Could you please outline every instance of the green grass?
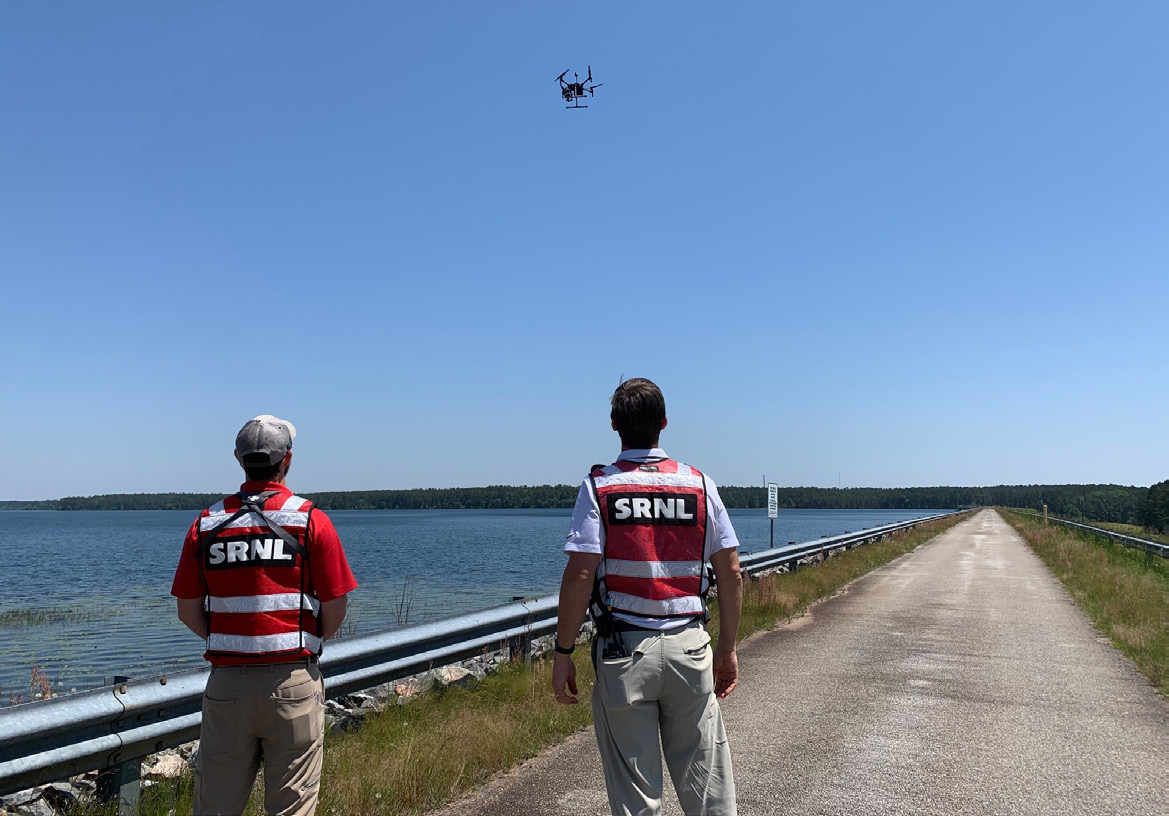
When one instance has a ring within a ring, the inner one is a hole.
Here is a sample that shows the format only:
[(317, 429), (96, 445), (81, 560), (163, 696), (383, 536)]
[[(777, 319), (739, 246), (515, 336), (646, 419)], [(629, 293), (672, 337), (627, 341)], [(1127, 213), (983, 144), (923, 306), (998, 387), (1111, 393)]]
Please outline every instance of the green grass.
[[(454, 688), (422, 694), (414, 701), (366, 718), (357, 732), (327, 736), (319, 815), (370, 814), (404, 816), (434, 808), (452, 800), (591, 723), (588, 701), (594, 676), (586, 649), (578, 649), (576, 657), (581, 704), (574, 706), (557, 705), (550, 691), (550, 662), (538, 661), (530, 668), (521, 664), (508, 666), (468, 689)], [(908, 552), (961, 520), (954, 518), (927, 523), (790, 574), (773, 575), (747, 582), (739, 637), (772, 628), (807, 609), (812, 602), (835, 593), (851, 581)], [(172, 783), (159, 784), (144, 791), (140, 813), (144, 816), (190, 813), (193, 782), (189, 774)], [(262, 814), (262, 790), (258, 783), (246, 813)], [(79, 812), (91, 816), (113, 814), (113, 809), (90, 808)], [(711, 631), (717, 635), (717, 602), (712, 600)]]
[(1162, 543), (1169, 544), (1169, 534), (1160, 534), (1142, 526), (1136, 525), (1088, 520), (1086, 524), (1126, 535)]
[[(319, 813), (329, 816), (412, 814), (436, 807), (484, 783), (495, 774), (513, 766), (591, 723), (588, 699), (594, 676), (586, 650), (580, 649), (576, 656), (582, 704), (564, 707), (551, 696), (550, 663), (538, 660), (530, 669), (521, 663), (509, 665), (468, 689), (456, 687), (425, 693), (406, 705), (393, 706), (366, 718), (356, 732), (327, 735)], [(141, 816), (191, 813), (194, 778), (187, 774), (177, 780), (145, 788), (140, 805)], [(114, 816), (114, 807), (91, 805), (76, 812), (77, 816)], [(257, 784), (245, 813), (262, 815), (262, 783)]]
[(1042, 520), (1002, 510), (999, 514), (1017, 530), (1066, 588), (1076, 602), (1118, 649), (1132, 660), (1162, 694), (1169, 696), (1169, 565), (1162, 559), (1091, 534), (1056, 525), (1043, 526)]
[[(1065, 520), (1080, 523), (1147, 540), (1169, 544), (1169, 533), (1158, 533), (1150, 528), (1139, 525), (1100, 521), (1089, 519), (1082, 519), (1072, 516), (1059, 516)], [(1032, 508), (1003, 508), (1013, 512), (1019, 512), (1024, 514), (1037, 512)], [(1057, 517), (1051, 513), (1052, 518)]]

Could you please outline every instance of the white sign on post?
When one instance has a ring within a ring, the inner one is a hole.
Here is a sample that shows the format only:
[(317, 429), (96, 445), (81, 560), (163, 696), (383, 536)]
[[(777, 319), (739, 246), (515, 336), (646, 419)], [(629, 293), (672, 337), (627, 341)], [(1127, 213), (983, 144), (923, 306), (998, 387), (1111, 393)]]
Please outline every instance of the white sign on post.
[(767, 487), (768, 493), (768, 518), (773, 519), (777, 518), (778, 514), (778, 485), (775, 483), (768, 483)]

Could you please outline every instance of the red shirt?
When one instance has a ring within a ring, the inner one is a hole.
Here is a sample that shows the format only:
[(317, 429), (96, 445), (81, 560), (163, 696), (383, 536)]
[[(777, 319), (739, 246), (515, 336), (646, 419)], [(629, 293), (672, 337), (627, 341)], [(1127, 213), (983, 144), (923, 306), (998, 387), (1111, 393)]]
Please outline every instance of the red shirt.
[[(309, 571), (307, 591), (323, 602), (333, 600), (355, 589), (358, 585), (349, 566), (339, 538), (331, 521), (324, 512), (317, 510), (310, 515), (306, 545), (311, 557), (308, 561)], [(186, 535), (170, 593), (177, 598), (196, 599), (205, 597), (205, 590), (200, 570), (198, 545), (200, 536), (199, 517), (195, 519)], [(253, 494), (276, 490), (287, 496), (293, 495), (291, 490), (283, 484), (255, 481), (241, 484), (241, 492)], [(267, 661), (248, 656), (211, 655), (207, 657), (214, 666), (239, 665)]]

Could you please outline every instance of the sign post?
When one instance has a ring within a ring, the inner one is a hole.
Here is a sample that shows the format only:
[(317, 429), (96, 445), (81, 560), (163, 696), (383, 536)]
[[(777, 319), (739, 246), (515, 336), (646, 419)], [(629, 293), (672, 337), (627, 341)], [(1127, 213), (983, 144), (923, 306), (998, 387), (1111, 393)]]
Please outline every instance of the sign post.
[(767, 486), (768, 494), (768, 517), (770, 521), (770, 548), (774, 549), (774, 522), (778, 514), (778, 484), (769, 482)]

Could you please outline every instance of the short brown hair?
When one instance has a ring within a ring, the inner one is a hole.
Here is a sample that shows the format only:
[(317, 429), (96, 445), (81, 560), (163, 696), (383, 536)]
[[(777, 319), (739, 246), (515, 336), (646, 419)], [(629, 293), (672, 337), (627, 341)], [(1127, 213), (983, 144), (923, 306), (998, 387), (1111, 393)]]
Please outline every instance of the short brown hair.
[(656, 446), (666, 417), (664, 398), (658, 386), (650, 380), (642, 378), (634, 378), (622, 382), (615, 391), (611, 399), (611, 418), (624, 446), (631, 448), (650, 448)]
[(282, 466), (282, 461), (272, 465), (266, 465), (254, 467), (243, 465), (247, 482), (264, 481), (269, 481), (276, 478)]

